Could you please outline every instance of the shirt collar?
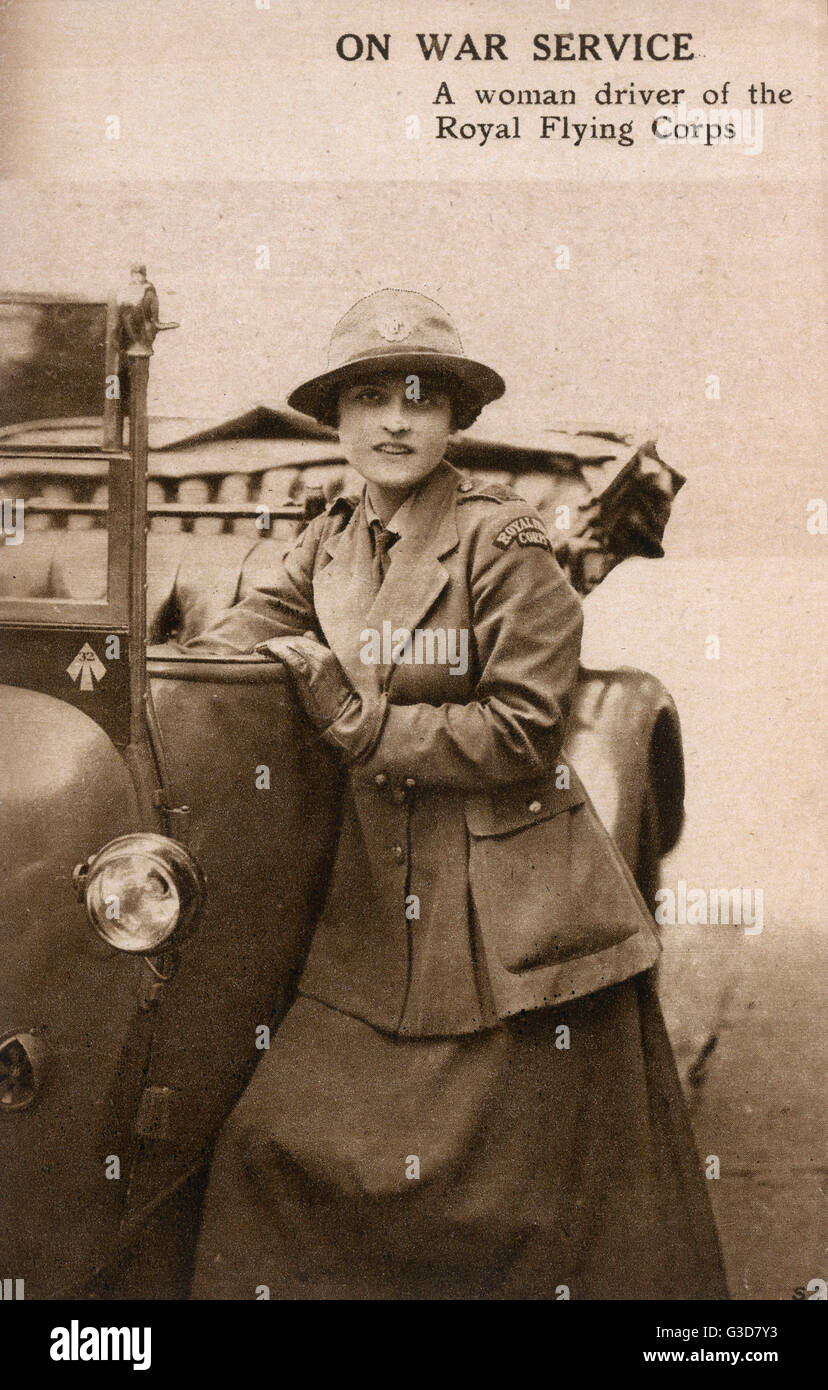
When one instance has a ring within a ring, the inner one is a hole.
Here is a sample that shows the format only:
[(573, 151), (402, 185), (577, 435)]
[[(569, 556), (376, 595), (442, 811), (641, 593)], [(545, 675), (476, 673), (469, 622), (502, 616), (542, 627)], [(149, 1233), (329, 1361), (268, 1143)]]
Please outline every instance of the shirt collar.
[[(384, 526), (371, 501), (366, 483), (363, 493), (364, 507), (367, 522), (370, 528), (374, 521), (378, 521), (384, 528)], [(386, 529), (394, 529), (391, 525)]]
[(374, 521), (378, 521), (383, 528), (392, 532), (399, 537), (404, 534), (412, 512), (423, 489), (434, 475), (430, 474), (410, 492), (386, 524), (382, 522), (371, 502), (367, 483), (363, 493), (365, 513), (367, 522), (370, 528)]
[[(414, 490), (391, 519), (393, 525), (405, 531), (404, 546), (429, 551), (439, 556), (446, 554), (457, 545), (458, 536), (455, 512), (455, 494), (462, 486), (464, 493), (471, 486), (461, 473), (446, 459)], [(374, 509), (369, 506), (366, 483), (359, 494), (358, 505), (353, 513), (347, 530), (352, 528), (352, 540), (356, 530), (364, 527), (368, 530), (372, 518), (382, 525)], [(332, 536), (325, 543), (329, 553), (334, 554), (336, 537)]]

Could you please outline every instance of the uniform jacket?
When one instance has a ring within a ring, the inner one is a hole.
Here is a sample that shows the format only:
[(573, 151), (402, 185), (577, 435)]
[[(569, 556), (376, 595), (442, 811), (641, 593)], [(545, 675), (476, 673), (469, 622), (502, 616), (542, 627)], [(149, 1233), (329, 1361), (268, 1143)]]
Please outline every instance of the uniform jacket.
[[(389, 552), (390, 566), (378, 591), (364, 499), (339, 499), (309, 526), (266, 583), (228, 611), (196, 644), (217, 651), (247, 651), (271, 637), (313, 629), (329, 645), (358, 691), (388, 701), (380, 734), (368, 756), (349, 765), (342, 826), (326, 899), (299, 985), (299, 991), (384, 1029), (412, 1036), (475, 1032), (515, 1013), (562, 1003), (628, 978), (652, 965), (659, 954), (652, 919), (619, 852), (599, 820), (576, 773), (561, 760), (567, 712), (578, 673), (582, 617), (580, 604), (553, 555), (543, 524), (527, 503), (504, 488), (468, 479), (445, 462), (408, 499), (393, 520), (401, 536)], [(469, 666), (462, 671), (463, 631)]]

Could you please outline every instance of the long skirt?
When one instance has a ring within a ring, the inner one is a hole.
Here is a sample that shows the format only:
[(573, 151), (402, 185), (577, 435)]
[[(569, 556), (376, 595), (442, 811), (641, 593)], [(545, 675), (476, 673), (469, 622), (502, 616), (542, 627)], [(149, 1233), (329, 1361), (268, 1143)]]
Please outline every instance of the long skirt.
[(192, 1296), (197, 1299), (725, 1299), (727, 1295), (715, 1226), (669, 1043), (650, 977), (642, 976), (562, 1007), (524, 1015), (474, 1035), (411, 1039), (385, 1033), (308, 997), (297, 997), (220, 1136), (211, 1170)]

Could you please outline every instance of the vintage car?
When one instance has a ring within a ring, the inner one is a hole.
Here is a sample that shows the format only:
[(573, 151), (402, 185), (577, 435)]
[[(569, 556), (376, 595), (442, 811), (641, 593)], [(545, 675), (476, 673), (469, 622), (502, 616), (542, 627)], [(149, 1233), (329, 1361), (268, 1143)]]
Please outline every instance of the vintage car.
[[(150, 450), (146, 387), (159, 306), (142, 267), (119, 297), (100, 301), (20, 294), (0, 296), (0, 747), (2, 875), (0, 1025), (0, 1272), (25, 1298), (186, 1297), (211, 1146), (290, 1000), (326, 880), (338, 817), (338, 767), (304, 723), (280, 668), (259, 657), (187, 656), (180, 644), (204, 630), (216, 613), (261, 583), (305, 521), (350, 482), (334, 433), (293, 412), (263, 408), (206, 430), (160, 421)], [(660, 460), (655, 447), (608, 431), (549, 435), (529, 445), (465, 437), (453, 448), (456, 465), (507, 480), (542, 512), (571, 581), (584, 595), (627, 554), (656, 555), (680, 476)], [(650, 903), (661, 857), (676, 842), (682, 822), (683, 770), (679, 722), (671, 697), (653, 677), (631, 669), (581, 671), (566, 748)]]

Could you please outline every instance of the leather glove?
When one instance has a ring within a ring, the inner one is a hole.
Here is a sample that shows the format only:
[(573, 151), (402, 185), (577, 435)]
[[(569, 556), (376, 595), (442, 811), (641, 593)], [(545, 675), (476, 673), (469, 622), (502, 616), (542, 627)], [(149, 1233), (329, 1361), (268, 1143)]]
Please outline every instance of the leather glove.
[(313, 632), (307, 632), (302, 636), (287, 636), (271, 639), (256, 646), (255, 651), (269, 659), (282, 662), (286, 668), (292, 684), (308, 718), (324, 740), (342, 749), (348, 761), (357, 761), (370, 753), (379, 738), (387, 709), (387, 697), (364, 698), (355, 690), (333, 652), (318, 640)]

